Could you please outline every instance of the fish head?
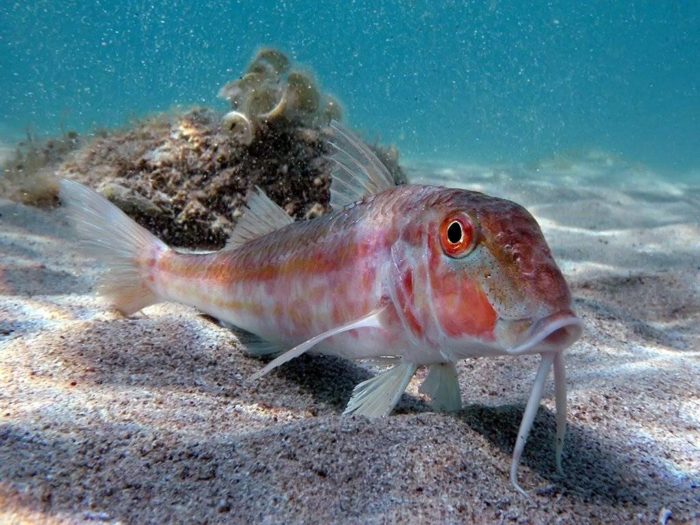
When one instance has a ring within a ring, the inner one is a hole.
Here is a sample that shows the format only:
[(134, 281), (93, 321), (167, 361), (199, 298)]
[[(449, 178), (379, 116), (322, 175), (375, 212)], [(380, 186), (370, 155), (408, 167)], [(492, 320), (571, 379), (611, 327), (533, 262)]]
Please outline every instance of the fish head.
[(422, 230), (421, 235), (425, 278), (424, 297), (416, 297), (414, 309), (416, 319), (427, 320), (430, 315), (436, 322), (438, 332), (431, 336), (463, 356), (488, 355), (495, 353), (512, 354), (559, 352), (573, 344), (581, 335), (582, 323), (572, 310), (572, 299), (568, 286), (534, 217), (523, 207), (513, 202), (470, 191), (454, 189), (440, 189), (422, 207), (425, 221), (417, 221), (413, 228)]

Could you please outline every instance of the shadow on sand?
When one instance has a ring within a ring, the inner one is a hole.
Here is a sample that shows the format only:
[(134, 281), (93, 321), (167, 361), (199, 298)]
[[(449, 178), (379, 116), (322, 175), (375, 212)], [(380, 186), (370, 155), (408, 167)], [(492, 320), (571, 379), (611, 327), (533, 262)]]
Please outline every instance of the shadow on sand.
[[(120, 392), (131, 386), (156, 390), (177, 387), (237, 403), (293, 404), (286, 408), (321, 416), (280, 423), (272, 421), (260, 431), (193, 436), (186, 432), (138, 423), (107, 421), (99, 425), (73, 428), (68, 439), (65, 428), (10, 422), (0, 426), (0, 491), (24, 486), (28, 505), (49, 512), (89, 509), (126, 522), (168, 521), (177, 517), (180, 507), (214, 520), (236, 508), (239, 516), (262, 518), (276, 508), (285, 516), (294, 516), (297, 489), (289, 483), (301, 483), (307, 493), (306, 504), (329, 502), (330, 509), (351, 520), (363, 496), (387, 492), (383, 479), (403, 479), (421, 463), (431, 465), (436, 455), (454, 456), (456, 450), (468, 450), (473, 463), (459, 463), (465, 472), (456, 476), (446, 469), (437, 482), (444, 490), (474, 492), (474, 481), (485, 475), (510, 495), (507, 467), (524, 407), (520, 404), (492, 408), (471, 404), (455, 415), (435, 414), (423, 401), (405, 395), (395, 416), (377, 421), (339, 417), (355, 385), (372, 375), (365, 369), (342, 359), (308, 355), (288, 363), (252, 390), (241, 381), (263, 365), (259, 360), (246, 357), (230, 341), (215, 344), (200, 337), (201, 329), (185, 323), (167, 333), (167, 341), (178, 341), (169, 347), (157, 342), (165, 336), (159, 320), (144, 318), (99, 323), (80, 335), (67, 336), (61, 357), (68, 370), (92, 370), (82, 381), (117, 385)], [(565, 477), (555, 474), (553, 452), (555, 418), (551, 412), (541, 407), (526, 447), (523, 464), (552, 484), (546, 490), (532, 490), (532, 475), (521, 471), (521, 482), (532, 494), (550, 501), (555, 493), (569, 501), (616, 507), (668, 505), (681, 496), (678, 482), (658, 464), (644, 464), (620, 454), (621, 446), (576, 424), (570, 425), (565, 450)], [(495, 459), (479, 447), (479, 435), (503, 453)], [(359, 494), (338, 496), (338, 489), (346, 485)], [(112, 323), (120, 323), (118, 342), (105, 337), (115, 332)], [(383, 458), (391, 450), (392, 462)], [(201, 416), (216, 418), (215, 412)]]

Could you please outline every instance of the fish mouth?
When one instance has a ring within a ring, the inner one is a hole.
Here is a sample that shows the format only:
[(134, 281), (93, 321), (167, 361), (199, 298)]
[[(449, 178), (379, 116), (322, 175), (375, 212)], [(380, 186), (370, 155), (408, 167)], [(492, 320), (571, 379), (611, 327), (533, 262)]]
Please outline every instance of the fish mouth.
[(532, 324), (526, 335), (525, 339), (513, 347), (507, 350), (508, 354), (542, 353), (547, 352), (559, 352), (567, 348), (580, 338), (583, 328), (583, 322), (570, 310), (564, 310), (543, 318)]

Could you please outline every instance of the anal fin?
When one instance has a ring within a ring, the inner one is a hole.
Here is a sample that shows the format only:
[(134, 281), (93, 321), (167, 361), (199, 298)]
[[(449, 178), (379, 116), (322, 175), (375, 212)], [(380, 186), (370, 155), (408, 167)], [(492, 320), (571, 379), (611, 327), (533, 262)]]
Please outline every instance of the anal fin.
[(281, 354), (288, 348), (283, 346), (279, 343), (266, 340), (250, 332), (246, 332), (239, 335), (238, 338), (243, 347), (243, 351), (248, 355), (254, 357), (258, 357), (271, 356)]
[(218, 324), (234, 333), (243, 347), (242, 349), (245, 354), (252, 357), (261, 357), (280, 354), (285, 351), (288, 347), (282, 345), (282, 344), (264, 339), (256, 334), (242, 329), (234, 324), (224, 320), (213, 318)]
[(378, 375), (357, 385), (353, 391), (353, 394), (345, 410), (343, 415), (360, 415), (372, 418), (387, 416), (398, 402), (418, 366), (411, 363), (401, 363)]
[(420, 391), (431, 397), (431, 405), (437, 410), (451, 412), (459, 411), (462, 407), (460, 388), (456, 369), (453, 363), (438, 363), (430, 366), (428, 375), (421, 386)]

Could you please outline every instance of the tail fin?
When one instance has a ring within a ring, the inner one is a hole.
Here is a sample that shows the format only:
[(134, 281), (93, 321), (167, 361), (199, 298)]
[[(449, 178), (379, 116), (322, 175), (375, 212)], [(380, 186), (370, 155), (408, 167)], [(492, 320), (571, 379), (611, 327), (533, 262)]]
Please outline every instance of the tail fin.
[(121, 312), (128, 315), (159, 301), (159, 297), (148, 284), (154, 262), (165, 252), (169, 250), (168, 246), (134, 221), (113, 204), (97, 193), (75, 181), (61, 180), (59, 197), (67, 210), (68, 216), (75, 227), (87, 252), (104, 261), (108, 267), (108, 271), (103, 275), (98, 290), (100, 294), (104, 296)]

